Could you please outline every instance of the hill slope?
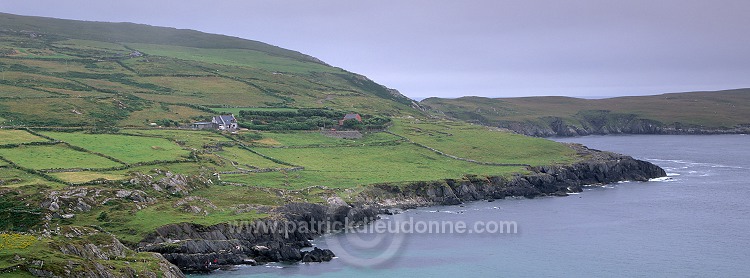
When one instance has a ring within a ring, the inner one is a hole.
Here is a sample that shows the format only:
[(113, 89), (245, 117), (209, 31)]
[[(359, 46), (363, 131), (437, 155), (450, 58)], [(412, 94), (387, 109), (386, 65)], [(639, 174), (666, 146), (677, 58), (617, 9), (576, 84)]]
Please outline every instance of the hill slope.
[(126, 23), (89, 22), (0, 14), (0, 125), (64, 126), (144, 126), (159, 119), (186, 123), (212, 113), (210, 107), (315, 107), (387, 115), (418, 113), (412, 106), (416, 104), (393, 89), (389, 89), (362, 76), (332, 67), (308, 55), (255, 41), (194, 31)]
[(724, 91), (676, 93), (648, 96), (621, 97), (604, 99), (582, 99), (566, 97), (542, 97), (500, 98), (464, 97), (456, 99), (427, 98), (420, 103), (433, 112), (459, 119), (491, 126), (508, 128), (521, 133), (534, 136), (574, 136), (578, 135), (627, 133), (634, 134), (689, 134), (712, 133), (741, 133), (750, 131), (750, 88)]
[[(171, 261), (185, 271), (208, 271), (228, 265), (304, 260), (300, 248), (311, 244), (306, 240), (325, 231), (295, 232), (290, 238), (262, 230), (248, 231), (249, 224), (282, 219), (308, 224), (351, 216), (354, 224), (378, 213), (380, 206), (409, 206), (443, 204), (518, 196), (567, 195), (587, 184), (646, 179), (666, 174), (653, 164), (622, 156), (456, 121), (430, 119), (411, 100), (364, 77), (329, 66), (306, 55), (257, 42), (191, 31), (130, 24), (81, 22), (0, 14), (0, 215), (0, 272), (23, 277), (33, 274), (43, 276), (148, 276), (182, 277)], [(164, 128), (149, 124), (183, 125), (221, 112), (240, 115), (240, 123), (249, 128), (233, 132)], [(341, 132), (328, 129), (333, 118), (337, 129), (342, 111), (362, 112), (363, 121), (343, 124), (354, 129)]]

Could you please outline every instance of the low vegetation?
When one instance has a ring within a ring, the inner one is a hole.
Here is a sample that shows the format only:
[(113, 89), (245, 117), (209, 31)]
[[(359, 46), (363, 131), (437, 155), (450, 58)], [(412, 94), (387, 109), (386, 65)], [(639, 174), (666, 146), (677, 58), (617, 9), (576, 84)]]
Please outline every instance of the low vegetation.
[(117, 167), (123, 165), (108, 158), (85, 152), (73, 149), (63, 144), (57, 144), (55, 145), (27, 146), (19, 146), (15, 148), (0, 149), (0, 156), (22, 167), (39, 170), (44, 169), (72, 169), (76, 168), (87, 169), (103, 169)]
[[(20, 240), (11, 247), (0, 250), (0, 271), (13, 270), (37, 260), (44, 261), (44, 269), (59, 274), (70, 264), (88, 265), (90, 260), (60, 252), (60, 244), (112, 243), (110, 234), (131, 248), (160, 226), (185, 222), (208, 225), (270, 217), (267, 208), (295, 202), (324, 203), (333, 196), (350, 201), (365, 188), (376, 184), (400, 185), (447, 179), (481, 179), (525, 173), (528, 165), (570, 164), (581, 159), (570, 147), (543, 139), (535, 139), (456, 121), (436, 120), (409, 99), (362, 76), (329, 66), (307, 55), (258, 42), (198, 32), (129, 24), (90, 23), (0, 14), (0, 125), (0, 229), (6, 237)], [(128, 268), (159, 270), (158, 261), (150, 254), (127, 251), (122, 257), (97, 261), (117, 274)], [(243, 128), (237, 131), (189, 130), (189, 124), (226, 113), (234, 113)], [(358, 113), (363, 121), (356, 119), (339, 122), (347, 113)], [(66, 237), (73, 230), (85, 232), (78, 236)], [(27, 234), (38, 237), (33, 242)]]
[(600, 99), (582, 99), (566, 97), (546, 97), (500, 98), (465, 97), (454, 99), (429, 98), (420, 102), (434, 113), (486, 125), (513, 128), (520, 124), (529, 124), (539, 126), (548, 126), (559, 118), (557, 125), (563, 124), (581, 128), (588, 124), (596, 127), (610, 125), (615, 121), (639, 119), (662, 127), (681, 128), (727, 129), (750, 124), (750, 90), (746, 89), (724, 91), (678, 93), (649, 96), (637, 96)]
[(476, 125), (469, 125), (464, 123), (451, 121), (429, 121), (404, 119), (398, 121), (392, 130), (396, 134), (403, 136), (417, 143), (425, 145), (454, 156), (483, 162), (496, 163), (515, 163), (528, 164), (533, 166), (542, 165), (567, 164), (575, 161), (574, 151), (566, 146), (544, 139), (532, 138), (506, 131), (498, 130)]
[(0, 144), (4, 145), (19, 144), (24, 143), (39, 142), (43, 142), (48, 140), (29, 133), (23, 130), (6, 130), (0, 129), (0, 136), (3, 140)]
[(173, 142), (162, 138), (139, 137), (115, 134), (89, 134), (74, 132), (42, 132), (42, 134), (50, 137), (90, 151), (113, 157), (119, 160), (129, 164), (156, 161), (164, 161), (183, 160), (188, 158), (190, 153), (183, 149)]

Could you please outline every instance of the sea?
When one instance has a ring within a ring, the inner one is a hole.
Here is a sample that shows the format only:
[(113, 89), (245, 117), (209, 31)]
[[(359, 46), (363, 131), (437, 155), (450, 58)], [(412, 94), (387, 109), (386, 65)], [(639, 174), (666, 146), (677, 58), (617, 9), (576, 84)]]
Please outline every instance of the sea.
[[(750, 136), (734, 135), (671, 136), (667, 135), (629, 135), (625, 136), (594, 136), (554, 139), (558, 141), (581, 143), (591, 148), (622, 153), (657, 164), (666, 170), (669, 176), (645, 182), (623, 182), (601, 186), (587, 186), (583, 192), (565, 197), (550, 197), (473, 202), (461, 205), (417, 208), (390, 215), (367, 226), (322, 236), (312, 241), (316, 247), (332, 249), (337, 256), (331, 262), (286, 264), (279, 263), (257, 266), (241, 266), (197, 277), (577, 277), (750, 277)], [(467, 229), (458, 229), (462, 222)]]

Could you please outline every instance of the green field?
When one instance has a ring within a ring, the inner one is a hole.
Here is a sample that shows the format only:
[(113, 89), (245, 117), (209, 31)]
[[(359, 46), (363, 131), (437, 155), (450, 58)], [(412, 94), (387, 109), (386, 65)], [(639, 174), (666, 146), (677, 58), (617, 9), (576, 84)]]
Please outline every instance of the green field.
[(66, 182), (73, 183), (80, 183), (91, 182), (89, 181), (100, 179), (116, 181), (119, 180), (123, 180), (127, 178), (127, 176), (107, 173), (86, 171), (80, 172), (71, 172), (51, 173), (50, 175), (60, 179)]
[(65, 187), (64, 185), (52, 182), (49, 181), (39, 176), (31, 174), (27, 172), (12, 168), (3, 166), (4, 162), (0, 161), (0, 188), (16, 188), (30, 185), (43, 184), (52, 186), (57, 189)]
[(34, 169), (51, 169), (58, 168), (62, 169), (81, 168), (109, 168), (123, 165), (103, 157), (88, 153), (74, 150), (64, 145), (47, 145), (45, 146), (21, 146), (9, 149), (0, 149), (0, 156), (1, 156), (23, 167)]
[(261, 145), (284, 147), (324, 146), (357, 146), (373, 144), (394, 142), (400, 140), (400, 138), (384, 132), (370, 133), (365, 133), (362, 139), (344, 139), (328, 137), (318, 132), (260, 132), (264, 138), (255, 142)]
[(494, 130), (481, 126), (449, 121), (423, 121), (397, 120), (392, 130), (395, 133), (406, 137), (415, 142), (425, 145), (454, 156), (483, 162), (502, 163), (517, 163), (533, 165), (541, 165), (564, 164), (575, 162), (575, 151), (566, 146), (549, 140), (529, 137), (505, 131)]
[(128, 129), (121, 132), (125, 134), (164, 138), (189, 148), (200, 149), (205, 145), (214, 144), (224, 142), (224, 143), (233, 141), (219, 134), (207, 131), (163, 129)]
[(181, 148), (176, 144), (165, 139), (122, 135), (106, 134), (95, 134), (52, 132), (44, 132), (45, 135), (91, 151), (101, 153), (118, 159), (127, 163), (133, 163), (146, 162), (160, 160), (175, 160), (187, 158), (189, 152)]
[(467, 174), (492, 175), (504, 175), (525, 170), (521, 167), (486, 166), (457, 160), (442, 156), (430, 151), (411, 144), (403, 144), (394, 146), (370, 147), (356, 147), (284, 149), (270, 148), (257, 150), (265, 155), (288, 162), (305, 167), (304, 171), (263, 173), (242, 175), (223, 175), (222, 180), (244, 183), (249, 185), (295, 189), (320, 185), (336, 188), (342, 188), (379, 183), (414, 181), (429, 181), (450, 178), (460, 178)]
[(222, 151), (217, 152), (217, 154), (224, 158), (239, 164), (238, 166), (246, 169), (249, 167), (264, 169), (269, 168), (288, 168), (289, 166), (284, 165), (276, 163), (244, 149), (237, 147), (224, 147)]
[(26, 131), (22, 130), (12, 130), (0, 129), (0, 145), (13, 144), (27, 143), (32, 142), (41, 142), (48, 141), (47, 139), (34, 135)]

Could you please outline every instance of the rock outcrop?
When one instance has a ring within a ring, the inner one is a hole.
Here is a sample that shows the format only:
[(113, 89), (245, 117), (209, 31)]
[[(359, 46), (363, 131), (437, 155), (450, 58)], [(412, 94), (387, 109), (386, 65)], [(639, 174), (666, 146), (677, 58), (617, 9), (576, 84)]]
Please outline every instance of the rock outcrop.
[(204, 226), (187, 223), (168, 225), (159, 228), (139, 244), (139, 250), (161, 253), (166, 259), (188, 272), (206, 272), (226, 266), (245, 264), (252, 265), (269, 262), (314, 262), (329, 261), (335, 255), (330, 250), (314, 249), (310, 251), (300, 251), (300, 249), (311, 246), (309, 240), (324, 233), (349, 226), (368, 222), (376, 219), (379, 212), (377, 208), (369, 206), (352, 206), (336, 201), (331, 205), (301, 203), (294, 203), (273, 209), (271, 214), (278, 216), (256, 221), (227, 223), (210, 226)]
[(310, 251), (299, 251), (303, 248), (311, 247), (309, 240), (324, 233), (350, 226), (366, 223), (377, 218), (377, 214), (394, 207), (407, 208), (434, 205), (453, 205), (469, 201), (502, 199), (508, 197), (564, 196), (572, 192), (580, 192), (585, 185), (604, 184), (627, 180), (642, 181), (666, 175), (665, 171), (654, 164), (623, 155), (589, 149), (581, 145), (570, 144), (586, 160), (570, 165), (528, 167), (529, 174), (503, 177), (466, 176), (463, 180), (451, 179), (433, 182), (417, 182), (406, 185), (383, 184), (370, 186), (349, 204), (337, 197), (328, 198), (328, 205), (295, 203), (272, 209), (267, 212), (275, 217), (245, 223), (239, 222), (205, 226), (186, 223), (163, 226), (138, 244), (141, 250), (161, 253), (168, 260), (187, 272), (205, 272), (232, 265), (287, 261), (317, 262), (330, 260), (334, 255), (330, 250), (314, 249)]
[(651, 163), (635, 159), (629, 156), (609, 152), (605, 152), (589, 149), (581, 145), (571, 144), (587, 160), (570, 165), (542, 166), (527, 168), (531, 173), (524, 175), (516, 175), (509, 178), (501, 177), (490, 177), (468, 176), (460, 180), (453, 179), (431, 182), (416, 182), (411, 184), (398, 186), (386, 184), (372, 186), (357, 196), (359, 202), (387, 207), (411, 208), (419, 206), (442, 205), (453, 205), (468, 201), (501, 199), (507, 197), (520, 197), (533, 198), (539, 196), (564, 196), (572, 192), (580, 192), (585, 185), (605, 184), (621, 181), (646, 181), (651, 178), (666, 176), (665, 170)]
[[(0, 272), (8, 271), (23, 270), (38, 277), (85, 277), (89, 278), (106, 277), (153, 277), (180, 278), (185, 276), (177, 267), (166, 260), (160, 253), (137, 253), (125, 246), (113, 236), (89, 227), (65, 226), (58, 231), (59, 235), (46, 239), (50, 242), (47, 250), (36, 254), (28, 254), (16, 255), (14, 259), (16, 265), (8, 269), (0, 270)], [(49, 260), (48, 252), (66, 260)]]
[(745, 134), (750, 133), (750, 126), (744, 125), (722, 128), (713, 128), (701, 126), (682, 124), (678, 122), (667, 124), (652, 120), (639, 118), (631, 114), (617, 114), (603, 113), (598, 117), (582, 117), (575, 119), (564, 119), (557, 117), (544, 117), (534, 121), (519, 122), (515, 121), (506, 121), (490, 123), (482, 122), (482, 124), (495, 126), (508, 129), (524, 135), (539, 137), (564, 137), (594, 135), (627, 134), (646, 134), (679, 135), (726, 134)]

